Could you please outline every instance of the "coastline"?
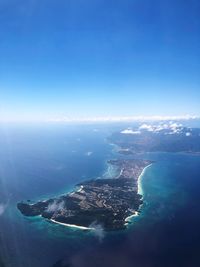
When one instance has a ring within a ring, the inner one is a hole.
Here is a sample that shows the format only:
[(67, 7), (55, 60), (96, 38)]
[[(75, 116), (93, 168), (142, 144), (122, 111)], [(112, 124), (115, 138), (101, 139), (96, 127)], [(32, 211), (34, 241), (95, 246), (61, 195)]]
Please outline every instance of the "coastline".
[[(141, 195), (142, 195), (142, 201), (143, 199), (143, 195), (142, 182), (142, 178), (146, 171), (153, 163), (150, 164), (143, 169), (139, 177), (138, 178), (138, 188), (137, 193)], [(127, 224), (127, 223), (132, 221), (132, 218), (140, 216), (139, 215), (139, 211), (141, 207), (144, 204), (141, 204), (137, 212), (136, 210), (131, 216), (130, 214), (127, 218), (126, 216), (125, 223), (126, 226)]]
[[(77, 192), (81, 192), (84, 187), (82, 184), (79, 189), (78, 191), (77, 189)], [(74, 193), (73, 191), (72, 193)]]
[(139, 216), (139, 212), (137, 210), (134, 214), (127, 217), (126, 217), (125, 221), (125, 225), (127, 225), (128, 221), (129, 223), (133, 217), (135, 217)]
[[(143, 198), (142, 179), (142, 178), (146, 171), (152, 164), (152, 163), (144, 167), (144, 168), (138, 178), (137, 185), (138, 183), (138, 188), (137, 192), (138, 194), (142, 195), (142, 200)], [(80, 229), (81, 230), (94, 230), (94, 228), (71, 224), (62, 223), (52, 219), (50, 219), (51, 222), (67, 227)], [(138, 211), (136, 211), (131, 215), (125, 218), (125, 224), (123, 225), (128, 225), (128, 223), (132, 221), (132, 218), (140, 216), (139, 215), (139, 211), (140, 209), (143, 204), (141, 204), (138, 210)], [(78, 191), (79, 192), (83, 189), (83, 185), (82, 187), (81, 185)], [(119, 176), (120, 176), (123, 170), (124, 169), (122, 169)]]
[(50, 219), (51, 222), (61, 225), (68, 227), (75, 228), (83, 230), (94, 230), (94, 228), (90, 227), (81, 226), (72, 224), (68, 224), (62, 223), (52, 219)]
[[(117, 166), (118, 170), (118, 174), (115, 178), (114, 176), (111, 182), (111, 177), (105, 182), (99, 182), (99, 180), (92, 180), (82, 184), (76, 186), (75, 190), (70, 193), (67, 199), (73, 203), (73, 199), (87, 197), (88, 193), (90, 197), (90, 189), (87, 193), (87, 186), (92, 188), (91, 190), (93, 194), (92, 189), (99, 186), (104, 188), (104, 183), (110, 185), (108, 193), (111, 195), (113, 188), (117, 188), (119, 192), (119, 197), (127, 192), (129, 198), (131, 203), (132, 199), (136, 196), (137, 205), (131, 209), (132, 205), (125, 209), (122, 207), (121, 221), (117, 222), (114, 228), (119, 228), (119, 227), (123, 228), (131, 221), (132, 217), (138, 217), (140, 211), (142, 203), (141, 199), (143, 199), (143, 193), (141, 180), (147, 168), (152, 165), (152, 161), (147, 160), (143, 160), (143, 162), (138, 162), (133, 159), (133, 162), (128, 160), (110, 160), (109, 163), (113, 166)], [(48, 203), (54, 199), (51, 199), (46, 202), (45, 201), (41, 201), (35, 204), (18, 203), (18, 208), (22, 214), (29, 216), (34, 216), (38, 214), (42, 214), (43, 210), (44, 212)], [(80, 230), (94, 230), (91, 219), (87, 225), (82, 225), (81, 220), (72, 220), (68, 222), (67, 220), (59, 219), (57, 221), (57, 216), (45, 216), (50, 222), (58, 224), (67, 227), (76, 228)], [(98, 205), (102, 204), (98, 202), (98, 194), (96, 197), (96, 191), (91, 201), (92, 204), (97, 205), (94, 207), (99, 207)], [(109, 214), (105, 214), (105, 222), (109, 221), (108, 215)], [(102, 199), (104, 203), (107, 198), (103, 195)], [(122, 192), (118, 189), (122, 184)], [(125, 185), (122, 178), (126, 178)], [(103, 192), (101, 188), (100, 193), (100, 197)], [(63, 201), (67, 200), (64, 196), (63, 197)], [(59, 204), (57, 198), (55, 201)], [(114, 218), (115, 214), (110, 218)], [(130, 181), (133, 179), (134, 183)], [(105, 212), (107, 207), (105, 205)], [(106, 185), (105, 187), (106, 191), (107, 189)], [(129, 195), (129, 190), (131, 192)], [(116, 221), (115, 219), (113, 223)]]
[(138, 178), (138, 194), (142, 195), (143, 196), (142, 180), (142, 178), (146, 171), (150, 166), (152, 166), (153, 163), (152, 163), (148, 165), (142, 170), (142, 171), (139, 177)]

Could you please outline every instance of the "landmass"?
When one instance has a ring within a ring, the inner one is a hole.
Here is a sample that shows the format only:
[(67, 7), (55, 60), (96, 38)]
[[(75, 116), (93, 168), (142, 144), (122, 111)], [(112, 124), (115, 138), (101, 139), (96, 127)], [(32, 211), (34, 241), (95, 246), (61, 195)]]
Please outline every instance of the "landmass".
[(200, 153), (200, 128), (193, 128), (185, 127), (178, 123), (170, 123), (166, 123), (153, 125), (149, 124), (144, 124), (136, 128), (128, 128), (121, 131), (113, 133), (109, 139), (109, 141), (118, 146), (118, 152), (124, 155), (128, 155), (149, 152), (183, 152), (196, 154)]
[(153, 162), (147, 160), (125, 159), (109, 160), (108, 163), (114, 166), (118, 169), (118, 175), (112, 178), (99, 178), (83, 182), (77, 185), (77, 189), (69, 194), (43, 201), (40, 201), (34, 204), (20, 202), (17, 206), (23, 215), (28, 216), (41, 216), (55, 223), (58, 223), (69, 226), (78, 227), (84, 229), (91, 229), (95, 227), (95, 225), (101, 225), (106, 230), (115, 230), (124, 229), (126, 226), (128, 217), (137, 213), (142, 202), (142, 196), (138, 192), (138, 180), (143, 170)]
[(130, 217), (138, 214), (139, 207), (142, 203), (142, 197), (139, 193), (138, 180), (145, 168), (153, 162), (146, 160), (128, 159), (125, 155), (129, 155), (148, 152), (183, 152), (196, 154), (200, 152), (200, 129), (189, 128), (177, 123), (170, 122), (168, 123), (162, 123), (154, 125), (147, 124), (143, 124), (136, 128), (128, 128), (112, 134), (108, 141), (117, 146), (118, 152), (124, 155), (123, 159), (111, 160), (107, 162), (116, 168), (118, 175), (111, 178), (104, 177), (83, 182), (77, 185), (76, 190), (60, 197), (38, 202), (34, 204), (21, 202), (17, 206), (23, 215), (30, 216), (41, 216), (53, 222), (68, 226), (78, 227), (84, 229), (93, 229), (96, 225), (100, 225), (106, 230), (116, 230), (125, 228)]

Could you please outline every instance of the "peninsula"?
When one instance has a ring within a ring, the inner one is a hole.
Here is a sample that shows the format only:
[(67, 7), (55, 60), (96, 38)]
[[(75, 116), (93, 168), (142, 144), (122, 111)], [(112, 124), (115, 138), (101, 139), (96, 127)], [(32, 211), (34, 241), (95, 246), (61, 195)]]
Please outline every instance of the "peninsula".
[(63, 225), (78, 227), (84, 229), (90, 229), (97, 225), (101, 225), (106, 230), (114, 230), (125, 229), (127, 222), (127, 218), (132, 215), (137, 214), (139, 207), (142, 203), (142, 196), (138, 194), (138, 179), (145, 168), (153, 162), (145, 160), (127, 159), (108, 160), (108, 163), (117, 168), (117, 175), (112, 178), (99, 178), (83, 182), (77, 185), (77, 189), (70, 193), (60, 196), (60, 197), (38, 202), (34, 204), (20, 202), (17, 206), (23, 215), (28, 216), (37, 216), (39, 215), (55, 223), (59, 223)]
[(150, 152), (168, 152), (172, 153), (183, 152), (196, 154), (200, 152), (200, 128), (193, 128), (185, 127), (181, 124), (175, 123), (169, 122), (171, 123), (151, 124), (144, 124), (138, 127), (134, 128), (131, 127), (118, 132), (113, 133), (109, 138), (109, 141), (114, 144), (119, 148), (118, 151), (120, 154), (127, 155)]
[(73, 227), (78, 227), (82, 229), (90, 229), (95, 227), (95, 225), (100, 225), (106, 230), (116, 230), (125, 228), (130, 217), (138, 214), (139, 207), (142, 203), (142, 196), (138, 193), (141, 193), (138, 186), (138, 180), (146, 167), (152, 163), (151, 161), (138, 159), (130, 159), (130, 155), (149, 152), (176, 152), (199, 153), (200, 149), (200, 129), (184, 127), (179, 123), (168, 122), (170, 123), (150, 124), (144, 124), (136, 128), (128, 128), (112, 134), (109, 138), (110, 142), (118, 147), (118, 152), (124, 155), (125, 157), (107, 162), (117, 169), (116, 174), (111, 178), (107, 178), (103, 177), (83, 182), (77, 185), (73, 192), (54, 198), (32, 204), (30, 201), (18, 203), (17, 207), (24, 216), (41, 216), (55, 223)]

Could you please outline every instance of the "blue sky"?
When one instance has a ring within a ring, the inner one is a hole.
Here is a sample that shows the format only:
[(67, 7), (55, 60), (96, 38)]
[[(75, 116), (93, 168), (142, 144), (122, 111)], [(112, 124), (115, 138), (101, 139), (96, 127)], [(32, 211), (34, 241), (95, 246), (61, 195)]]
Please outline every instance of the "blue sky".
[(200, 2), (195, 0), (82, 0), (0, 0), (0, 119), (7, 120), (38, 120), (64, 116), (75, 117), (114, 116), (160, 115), (174, 115), (193, 114), (200, 115), (200, 15)]

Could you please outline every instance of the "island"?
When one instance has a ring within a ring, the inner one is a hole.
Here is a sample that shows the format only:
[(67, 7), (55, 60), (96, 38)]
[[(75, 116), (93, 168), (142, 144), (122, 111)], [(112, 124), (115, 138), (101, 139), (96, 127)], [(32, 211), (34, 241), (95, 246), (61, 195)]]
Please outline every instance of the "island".
[(199, 154), (200, 150), (200, 129), (186, 127), (176, 122), (167, 122), (155, 124), (143, 124), (136, 128), (130, 127), (114, 133), (108, 138), (109, 142), (115, 145), (118, 151), (122, 156), (117, 159), (107, 161), (114, 168), (116, 168), (116, 174), (111, 178), (107, 178), (103, 177), (86, 181), (78, 184), (73, 192), (54, 198), (38, 202), (33, 204), (28, 201), (18, 203), (17, 207), (24, 216), (41, 216), (47, 219), (51, 222), (73, 227), (78, 227), (82, 229), (93, 229), (99, 225), (106, 230), (118, 230), (126, 228), (130, 217), (137, 215), (142, 201), (142, 197), (139, 193), (140, 178), (146, 167), (152, 164), (152, 161), (132, 158), (131, 157), (140, 153), (153, 152), (183, 152)]
[(74, 191), (65, 195), (35, 203), (34, 204), (22, 202), (18, 203), (17, 206), (21, 213), (26, 216), (41, 216), (52, 222), (67, 226), (78, 227), (82, 229), (93, 229), (96, 225), (100, 225), (106, 230), (117, 230), (124, 229), (128, 222), (128, 218), (133, 215), (137, 214), (139, 208), (142, 203), (142, 197), (138, 192), (138, 180), (144, 169), (152, 163), (152, 161), (135, 159), (117, 159), (113, 160), (109, 160), (108, 163), (117, 168), (116, 176), (109, 178), (101, 178), (85, 181), (77, 185)]

